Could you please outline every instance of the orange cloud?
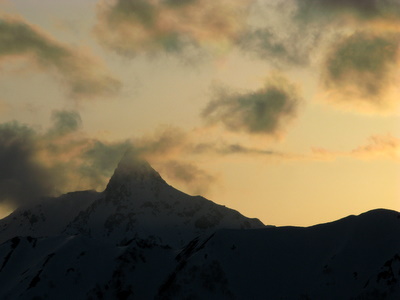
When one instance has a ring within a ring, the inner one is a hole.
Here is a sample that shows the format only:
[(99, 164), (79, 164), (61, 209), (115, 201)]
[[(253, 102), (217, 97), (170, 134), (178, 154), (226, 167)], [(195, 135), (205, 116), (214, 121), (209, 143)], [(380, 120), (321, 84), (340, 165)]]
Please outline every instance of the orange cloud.
[(368, 159), (381, 158), (394, 160), (399, 161), (400, 159), (400, 139), (388, 134), (389, 135), (374, 135), (369, 138), (367, 143), (351, 151), (351, 154), (357, 157)]
[(375, 135), (371, 136), (365, 144), (358, 147), (348, 152), (344, 152), (332, 151), (322, 148), (312, 148), (312, 152), (315, 159), (326, 159), (331, 160), (340, 157), (352, 157), (352, 158), (369, 160), (378, 159), (387, 159), (396, 161), (400, 161), (400, 138), (395, 137), (389, 134), (385, 135)]

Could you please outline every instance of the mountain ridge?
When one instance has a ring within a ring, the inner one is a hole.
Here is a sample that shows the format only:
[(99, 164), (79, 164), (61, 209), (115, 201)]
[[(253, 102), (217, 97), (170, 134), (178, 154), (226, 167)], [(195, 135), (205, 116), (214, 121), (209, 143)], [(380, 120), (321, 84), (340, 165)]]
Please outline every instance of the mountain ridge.
[(240, 299), (400, 299), (400, 213), (379, 208), (356, 216), (349, 216), (336, 221), (307, 227), (283, 227), (265, 226), (260, 220), (245, 217), (236, 211), (214, 203), (200, 196), (190, 196), (168, 185), (148, 163), (135, 157), (125, 157), (118, 165), (104, 192), (85, 191), (74, 192), (27, 207), (21, 207), (0, 222), (0, 299)]

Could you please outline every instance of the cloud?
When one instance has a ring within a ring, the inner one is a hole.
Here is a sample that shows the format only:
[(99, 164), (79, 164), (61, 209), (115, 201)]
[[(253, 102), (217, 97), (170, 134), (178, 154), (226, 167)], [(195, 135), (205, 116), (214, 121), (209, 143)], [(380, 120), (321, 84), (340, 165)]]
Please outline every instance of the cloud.
[(74, 132), (81, 128), (82, 124), (82, 121), (78, 112), (74, 111), (68, 111), (63, 110), (59, 111), (54, 111), (52, 115), (53, 126), (49, 132), (50, 135), (53, 135), (62, 136), (66, 134)]
[(369, 138), (367, 143), (351, 151), (351, 154), (357, 157), (368, 159), (380, 158), (384, 158), (399, 161), (400, 159), (400, 139), (388, 134), (386, 135), (374, 135)]
[(25, 57), (30, 59), (37, 67), (50, 72), (54, 72), (59, 78), (61, 83), (65, 85), (71, 97), (75, 99), (85, 99), (94, 97), (111, 95), (115, 93), (119, 90), (121, 83), (116, 79), (110, 75), (108, 70), (104, 67), (100, 60), (96, 58), (87, 51), (79, 50), (57, 42), (34, 26), (27, 23), (20, 19), (4, 16), (0, 18), (0, 64), (13, 58)]
[(189, 152), (195, 155), (208, 154), (215, 154), (223, 156), (230, 155), (238, 154), (245, 155), (259, 155), (266, 156), (283, 157), (288, 157), (289, 155), (281, 152), (269, 149), (264, 149), (255, 147), (251, 147), (247, 146), (237, 143), (228, 143), (225, 141), (220, 140), (217, 142), (203, 142), (195, 144), (192, 144), (187, 148)]
[(185, 186), (191, 193), (196, 194), (203, 194), (207, 192), (212, 184), (216, 183), (216, 177), (211, 175), (205, 171), (201, 169), (192, 163), (182, 162), (174, 160), (169, 161), (161, 165), (161, 171), (164, 171), (166, 175), (170, 178), (175, 180), (185, 185)]
[(139, 153), (147, 158), (153, 158), (161, 156), (164, 158), (169, 155), (173, 155), (177, 152), (181, 152), (183, 147), (187, 144), (188, 140), (188, 134), (179, 128), (166, 126), (160, 128), (150, 135), (145, 135), (139, 138), (133, 140), (135, 151)]
[(187, 132), (171, 127), (158, 130), (153, 134), (134, 139), (111, 143), (88, 137), (82, 130), (82, 120), (76, 111), (61, 110), (53, 112), (51, 117), (52, 123), (50, 128), (42, 132), (17, 122), (12, 122), (0, 124), (0, 188), (0, 204), (14, 207), (33, 202), (41, 197), (54, 196), (70, 191), (91, 189), (102, 190), (105, 186), (118, 163), (126, 152), (130, 150), (148, 160), (170, 180), (190, 193), (199, 194), (208, 192), (218, 181), (218, 177), (211, 173), (198, 167), (196, 162), (203, 157), (237, 155), (275, 157), (281, 159), (290, 159), (294, 156), (268, 149), (263, 149), (237, 143), (229, 143), (220, 139), (216, 142), (210, 141), (211, 137), (200, 129), (195, 129)]
[(264, 88), (257, 91), (244, 94), (235, 94), (224, 91), (220, 91), (217, 99), (210, 102), (202, 112), (202, 117), (210, 124), (222, 123), (227, 130), (237, 132), (243, 131), (252, 134), (265, 134), (275, 136), (281, 134), (287, 124), (297, 115), (298, 107), (301, 101), (297, 88), (282, 77), (274, 76), (269, 78)]
[(321, 21), (331, 21), (339, 16), (352, 16), (361, 20), (371, 20), (379, 18), (386, 19), (394, 19), (400, 17), (400, 4), (398, 0), (302, 0), (298, 0), (298, 10), (297, 17), (304, 20), (308, 20), (317, 18)]
[[(132, 144), (135, 151), (138, 155), (155, 162), (160, 166), (167, 161), (177, 161), (180, 159), (197, 161), (199, 156), (205, 156), (210, 157), (210, 155), (225, 156), (231, 155), (266, 156), (287, 159), (292, 159), (301, 158), (301, 155), (297, 155), (278, 151), (271, 149), (261, 147), (253, 146), (248, 143), (245, 145), (238, 142), (230, 142), (226, 135), (224, 139), (219, 135), (215, 136), (213, 132), (203, 128), (199, 128), (188, 131), (184, 131), (178, 128), (172, 127), (164, 127), (157, 130), (151, 135), (146, 135), (133, 140)], [(193, 161), (188, 163), (194, 165)]]
[(103, 0), (98, 6), (98, 22), (94, 30), (96, 35), (104, 46), (126, 56), (131, 56), (141, 53), (156, 53), (161, 52), (180, 53), (189, 47), (202, 47), (222, 51), (234, 43), (239, 36), (243, 28), (249, 7), (253, 0), (234, 1), (226, 0), (217, 1), (207, 0), (153, 0), (116, 0), (112, 2)]
[(0, 201), (17, 204), (23, 203), (31, 199), (45, 195), (52, 194), (54, 183), (52, 178), (48, 169), (41, 165), (38, 161), (36, 155), (38, 148), (36, 141), (37, 137), (35, 132), (29, 128), (16, 122), (0, 124), (0, 196)]
[(277, 156), (281, 157), (286, 156), (282, 153), (277, 151), (272, 150), (268, 150), (251, 147), (247, 147), (236, 143), (237, 144), (231, 144), (225, 145), (219, 149), (218, 153), (223, 154), (247, 154), (258, 155)]
[(359, 110), (380, 110), (385, 111), (393, 107), (397, 100), (395, 93), (398, 89), (399, 48), (398, 45), (400, 37), (400, 33), (374, 33), (361, 31), (343, 38), (333, 45), (331, 51), (327, 56), (322, 75), (322, 82), (324, 89), (330, 93), (329, 98), (333, 103)]
[(234, 155), (246, 157), (264, 157), (269, 159), (288, 160), (293, 160), (304, 159), (304, 156), (253, 146), (249, 144), (245, 145), (237, 142), (231, 144), (227, 137), (216, 136), (213, 130), (202, 128), (193, 129), (188, 131), (184, 131), (178, 128), (170, 127), (164, 127), (159, 129), (153, 134), (146, 135), (136, 139), (132, 142), (135, 153), (148, 160), (160, 171), (167, 181), (171, 181), (175, 185), (192, 194), (203, 194), (208, 192), (219, 182), (219, 178), (213, 173), (198, 167), (197, 162), (205, 158), (209, 159), (212, 158), (218, 159)]
[(312, 63), (316, 56), (316, 50), (321, 46), (323, 41), (327, 40), (331, 34), (326, 31), (322, 31), (320, 26), (315, 26), (307, 22), (298, 22), (295, 17), (298, 9), (297, 1), (288, 0), (277, 0), (273, 1), (259, 1), (253, 6), (251, 20), (238, 41), (237, 46), (246, 54), (250, 54), (259, 59), (263, 59), (275, 67), (282, 68), (304, 67)]
[(361, 29), (382, 32), (394, 31), (399, 32), (400, 18), (400, 2), (395, 0), (286, 0), (277, 0), (273, 1), (260, 1), (255, 4), (252, 13), (252, 20), (244, 30), (238, 42), (239, 47), (246, 53), (250, 53), (270, 63), (276, 67), (283, 68), (303, 67), (318, 64), (331, 43), (335, 43), (337, 39)]
[(350, 157), (358, 159), (368, 160), (381, 159), (385, 159), (397, 161), (400, 161), (400, 139), (389, 134), (384, 135), (374, 135), (370, 136), (365, 144), (358, 147), (352, 150), (347, 152), (343, 152), (333, 151), (322, 148), (313, 148), (312, 150), (315, 157), (321, 159), (334, 159), (340, 157)]
[(321, 37), (320, 33), (304, 27), (298, 27), (289, 31), (287, 27), (285, 32), (279, 31), (267, 26), (263, 28), (248, 29), (242, 36), (237, 45), (246, 53), (255, 54), (257, 57), (267, 61), (273, 65), (281, 68), (282, 67), (304, 66), (310, 63), (314, 48), (319, 44)]
[(193, 161), (191, 156), (194, 152), (194, 144), (197, 136), (195, 131), (187, 132), (175, 127), (165, 127), (165, 126), (155, 131), (153, 134), (140, 137), (133, 140), (133, 148), (136, 154), (150, 161), (166, 178), (184, 189), (191, 194), (203, 194), (209, 191), (209, 190), (216, 181), (216, 177), (210, 174), (206, 171), (198, 167)]
[(96, 140), (92, 140), (90, 146), (85, 149), (81, 156), (83, 161), (78, 169), (78, 173), (86, 179), (88, 186), (100, 188), (107, 182), (116, 166), (127, 150), (132, 148), (132, 144), (128, 141), (116, 143), (107, 143)]
[(54, 111), (51, 118), (53, 124), (47, 131), (41, 132), (30, 127), (16, 122), (12, 122), (0, 124), (0, 189), (0, 204), (10, 206), (14, 208), (24, 204), (31, 203), (43, 197), (54, 196), (70, 191), (91, 189), (102, 190), (106, 185), (118, 163), (126, 152), (130, 150), (153, 163), (170, 179), (186, 188), (190, 193), (199, 193), (207, 191), (215, 180), (214, 176), (199, 168), (191, 161), (186, 162), (182, 157), (188, 154), (188, 145), (187, 134), (175, 128), (168, 128), (140, 138), (111, 143), (87, 137), (82, 130), (82, 122), (79, 114), (75, 111)]
[(86, 137), (80, 130), (80, 116), (74, 111), (58, 111), (53, 114), (53, 126), (47, 131), (42, 133), (20, 123), (14, 122), (0, 124), (0, 202), (15, 207), (38, 199), (47, 196), (53, 196), (70, 191), (84, 189), (102, 189), (111, 175), (115, 167), (125, 152), (132, 145), (127, 141), (112, 143), (108, 143)]

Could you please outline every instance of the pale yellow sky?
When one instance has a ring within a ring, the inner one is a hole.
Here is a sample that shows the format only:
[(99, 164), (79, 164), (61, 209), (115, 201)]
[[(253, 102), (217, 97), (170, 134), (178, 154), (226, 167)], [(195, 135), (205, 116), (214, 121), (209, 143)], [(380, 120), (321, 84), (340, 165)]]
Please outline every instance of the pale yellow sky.
[[(214, 2), (216, 14), (210, 17), (209, 0), (199, 0), (177, 7), (158, 1), (142, 0), (158, 13), (150, 18), (142, 8), (117, 9), (119, 4), (135, 1), (98, 1), (2, 0), (0, 4), (0, 124), (0, 140), (7, 122), (16, 121), (33, 129), (38, 152), (31, 155), (36, 158), (51, 154), (50, 162), (37, 161), (52, 172), (68, 156), (74, 164), (68, 165), (68, 172), (80, 171), (85, 162), (78, 149), (90, 149), (96, 140), (112, 146), (117, 156), (118, 143), (128, 140), (138, 147), (170, 184), (190, 194), (200, 193), (207, 198), (273, 225), (311, 225), (380, 207), (400, 210), (399, 176), (400, 136), (398, 101), (399, 65), (400, 15), (390, 14), (378, 5), (373, 9), (374, 18), (361, 17), (365, 8), (353, 1), (339, 9), (335, 7), (328, 12), (318, 3), (310, 13), (295, 0)], [(46, 133), (54, 124), (56, 111), (68, 111), (81, 126), (66, 137), (51, 137)], [(60, 184), (65, 178), (60, 178), (51, 190), (56, 194), (71, 188), (100, 188), (112, 170), (106, 167), (102, 181), (90, 182), (82, 172), (79, 184)], [(199, 172), (189, 180), (183, 180), (170, 162), (191, 166)], [(271, 103), (276, 100), (269, 94), (275, 87), (284, 93), (285, 109)], [(50, 152), (48, 145), (65, 145), (58, 153)], [(285, 79), (280, 87), (271, 83), (277, 77)], [(21, 24), (27, 28), (28, 36), (16, 30)], [(394, 92), (389, 100), (384, 93), (391, 88)], [(0, 180), (7, 181), (7, 174), (0, 174)], [(206, 107), (212, 107), (211, 113), (205, 114)], [(183, 23), (188, 16), (196, 20)], [(102, 32), (94, 31), (101, 25)], [(243, 15), (249, 7), (251, 13)]]

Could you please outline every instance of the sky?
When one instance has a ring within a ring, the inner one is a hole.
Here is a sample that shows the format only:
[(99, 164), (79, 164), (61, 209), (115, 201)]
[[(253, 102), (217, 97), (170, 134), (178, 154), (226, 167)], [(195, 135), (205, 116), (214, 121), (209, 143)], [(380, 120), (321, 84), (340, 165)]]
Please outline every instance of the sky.
[(378, 208), (400, 210), (400, 0), (43, 0), (0, 0), (0, 216), (5, 216), (18, 206), (33, 203), (42, 197), (55, 196), (71, 191), (89, 189), (103, 190), (123, 154), (129, 150), (148, 160), (170, 185), (192, 195), (199, 194), (219, 204), (234, 208), (249, 217), (256, 217), (266, 224), (307, 226)]

